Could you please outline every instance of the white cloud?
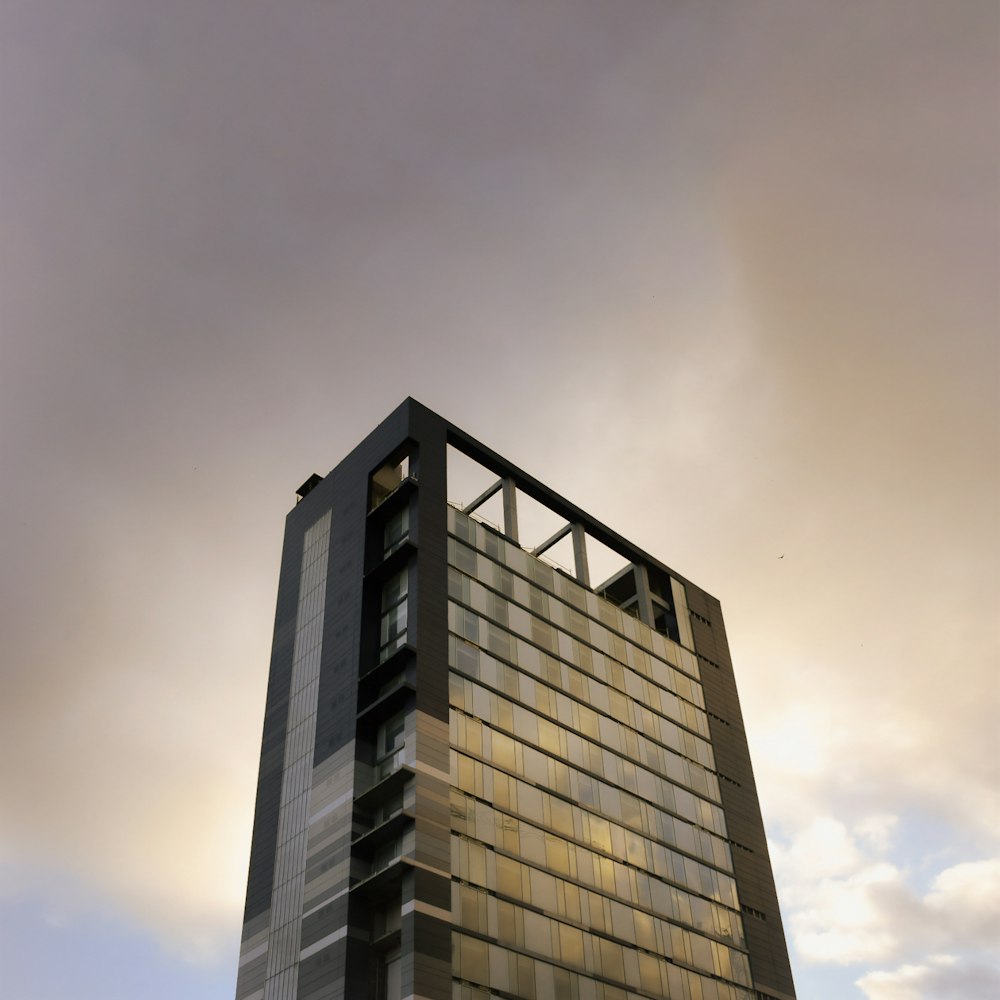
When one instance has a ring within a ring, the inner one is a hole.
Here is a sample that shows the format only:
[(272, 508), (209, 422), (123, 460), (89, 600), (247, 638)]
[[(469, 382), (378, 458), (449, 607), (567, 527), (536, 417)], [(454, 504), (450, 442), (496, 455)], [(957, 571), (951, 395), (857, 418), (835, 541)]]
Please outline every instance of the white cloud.
[(898, 818), (886, 812), (863, 817), (851, 826), (829, 816), (815, 818), (786, 841), (771, 844), (771, 853), (790, 936), (799, 957), (812, 964), (848, 965), (858, 963), (909, 962), (894, 972), (870, 973), (877, 978), (865, 980), (873, 998), (908, 998), (930, 974), (931, 966), (920, 965), (928, 954), (952, 954), (966, 963), (980, 951), (985, 956), (1000, 938), (1000, 858), (963, 862), (938, 871), (926, 892), (920, 890), (916, 879), (931, 859), (925, 856), (911, 869), (884, 859), (899, 825)]
[(898, 817), (888, 814), (875, 814), (864, 819), (855, 826), (856, 834), (874, 851), (880, 854), (890, 849), (893, 842), (893, 834), (898, 822)]
[[(900, 923), (889, 916), (906, 910), (910, 897), (899, 869), (887, 862), (864, 866), (846, 877), (821, 879), (805, 892), (792, 896), (791, 924), (798, 953), (811, 962), (844, 964), (879, 961), (898, 952), (901, 944)], [(796, 907), (794, 899), (807, 897)]]
[(955, 939), (965, 942), (966, 946), (977, 945), (988, 948), (1000, 941), (1000, 858), (981, 861), (962, 863), (941, 872), (935, 879), (931, 891), (924, 900), (927, 913), (939, 927), (946, 928)]
[(812, 883), (817, 880), (848, 873), (856, 870), (862, 858), (851, 834), (843, 823), (831, 817), (823, 816), (815, 819), (796, 836), (789, 847), (776, 846), (773, 850), (775, 867), (790, 881)]
[(1000, 994), (1000, 968), (990, 964), (962, 961), (953, 955), (935, 955), (920, 964), (906, 964), (892, 971), (877, 971), (869, 973), (858, 980), (857, 984), (869, 1000), (992, 1000)]

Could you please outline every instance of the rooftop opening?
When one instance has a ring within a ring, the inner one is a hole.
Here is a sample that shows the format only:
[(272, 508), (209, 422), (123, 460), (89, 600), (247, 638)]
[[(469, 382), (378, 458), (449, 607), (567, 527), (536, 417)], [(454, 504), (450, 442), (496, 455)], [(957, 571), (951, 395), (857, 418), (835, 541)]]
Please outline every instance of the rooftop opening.
[(297, 503), (301, 502), (317, 485), (322, 482), (324, 477), (314, 473), (297, 489), (296, 493), (297, 499)]
[[(595, 538), (587, 531), (584, 520), (573, 520), (521, 489), (516, 471), (504, 471), (503, 466), (488, 468), (453, 445), (449, 445), (447, 453), (447, 494), (449, 502), (466, 514), (496, 530), (528, 552), (606, 599), (639, 620), (676, 640), (677, 620), (674, 612), (670, 577), (664, 571), (632, 559)], [(566, 509), (566, 504), (555, 503), (556, 508)]]
[(393, 456), (372, 474), (370, 484), (370, 497), (369, 510), (373, 510), (378, 506), (401, 485), (403, 481), (411, 476), (409, 451), (407, 450)]

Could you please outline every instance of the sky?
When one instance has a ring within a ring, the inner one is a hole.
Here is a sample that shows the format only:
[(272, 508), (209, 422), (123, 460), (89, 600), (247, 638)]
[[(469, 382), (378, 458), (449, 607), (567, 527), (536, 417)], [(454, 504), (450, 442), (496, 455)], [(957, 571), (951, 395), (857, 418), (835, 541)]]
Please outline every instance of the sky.
[(0, 991), (7, 1000), (227, 1000), (233, 995), (283, 520), (303, 479), (327, 471), (407, 395), (417, 398), (719, 598), (723, 604), (799, 996), (805, 1000), (985, 1000), (1000, 995), (1000, 758), (997, 612), (1000, 598), (1000, 9), (993, 0), (618, 1), (494, 0), (0, 0), (0, 948)]

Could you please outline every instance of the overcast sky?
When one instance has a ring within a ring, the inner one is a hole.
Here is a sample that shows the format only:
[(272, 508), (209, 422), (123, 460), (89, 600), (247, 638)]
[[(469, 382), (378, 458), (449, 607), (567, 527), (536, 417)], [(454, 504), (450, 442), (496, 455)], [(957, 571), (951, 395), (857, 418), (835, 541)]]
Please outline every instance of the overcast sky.
[(985, 1000), (1000, 995), (1000, 761), (997, 614), (1000, 603), (1000, 9), (994, 1), (575, 0), (0, 0), (0, 978), (8, 1000), (230, 1000), (234, 984), (283, 518), (301, 481), (332, 466), (407, 394), (419, 399), (722, 599), (800, 995), (805, 1000)]

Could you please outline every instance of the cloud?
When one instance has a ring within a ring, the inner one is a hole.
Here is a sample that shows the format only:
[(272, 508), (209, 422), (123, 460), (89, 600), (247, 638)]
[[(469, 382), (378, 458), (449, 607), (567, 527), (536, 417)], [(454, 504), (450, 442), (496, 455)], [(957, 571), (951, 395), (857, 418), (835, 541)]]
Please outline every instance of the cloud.
[(900, 871), (892, 864), (884, 862), (865, 866), (845, 877), (825, 877), (805, 888), (801, 885), (788, 891), (788, 923), (792, 930), (796, 951), (807, 960), (816, 963), (852, 964), (860, 962), (877, 962), (898, 953), (904, 941), (905, 929), (899, 917), (911, 909), (913, 900)]
[(923, 902), (927, 913), (937, 927), (946, 928), (956, 942), (961, 942), (967, 947), (995, 948), (1000, 940), (1000, 858), (975, 862), (963, 862), (939, 873)]
[[(858, 821), (852, 828), (832, 817), (820, 817), (806, 824), (789, 842), (773, 841), (771, 851), (785, 918), (797, 954), (810, 963), (842, 965), (873, 964), (916, 959), (928, 954), (954, 954), (963, 962), (980, 952), (986, 955), (1000, 938), (1000, 858), (959, 863), (938, 871), (925, 892), (918, 891), (918, 873), (931, 859), (921, 856), (913, 867), (904, 867), (882, 857), (891, 846), (890, 833), (907, 834), (896, 816), (875, 813)], [(906, 989), (907, 978), (900, 976), (884, 989)]]
[(855, 831), (858, 836), (870, 849), (879, 854), (883, 853), (889, 849), (893, 842), (893, 835), (898, 823), (898, 817), (888, 814), (876, 814), (865, 818), (855, 825)]
[(979, 961), (961, 962), (955, 955), (936, 955), (921, 964), (908, 964), (891, 971), (873, 971), (857, 980), (857, 984), (869, 1000), (992, 1000), (1000, 994), (1000, 966)]
[(827, 879), (856, 870), (862, 856), (851, 834), (843, 823), (831, 817), (818, 817), (802, 830), (787, 849), (779, 850), (775, 863), (787, 878), (797, 881), (815, 881)]

